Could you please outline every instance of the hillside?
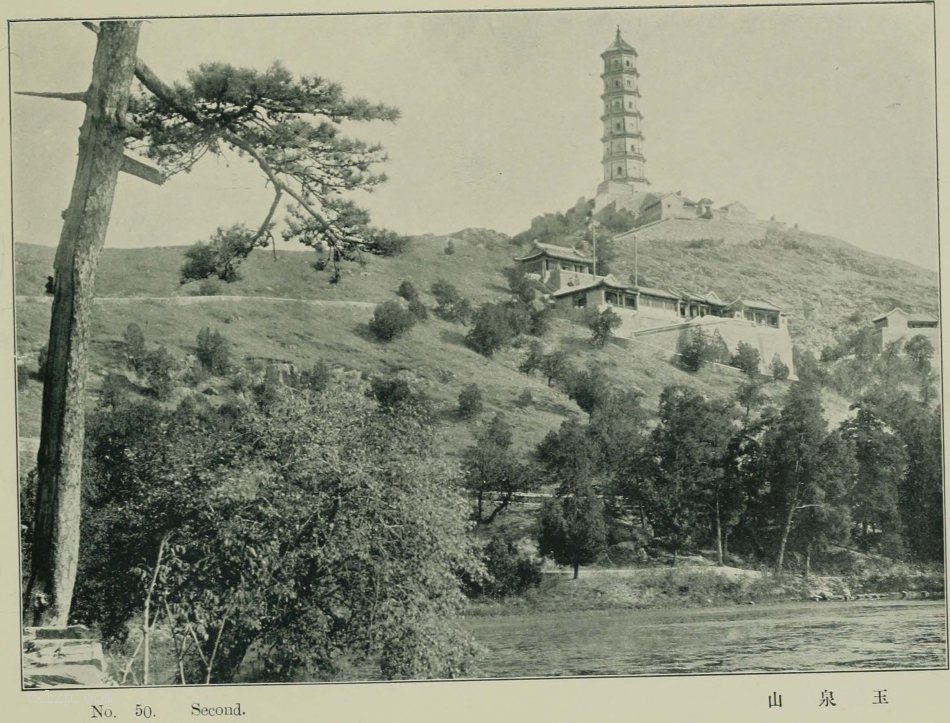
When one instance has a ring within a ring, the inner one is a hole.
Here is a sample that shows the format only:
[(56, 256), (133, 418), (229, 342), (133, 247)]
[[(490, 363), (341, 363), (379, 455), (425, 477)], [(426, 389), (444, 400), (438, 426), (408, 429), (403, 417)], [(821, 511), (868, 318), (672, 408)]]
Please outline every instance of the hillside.
[[(798, 230), (783, 230), (779, 232), (766, 232), (762, 238), (746, 242), (732, 242), (728, 239), (690, 240), (663, 239), (639, 242), (637, 252), (641, 281), (647, 285), (676, 286), (697, 292), (714, 291), (726, 301), (741, 296), (766, 299), (788, 312), (790, 332), (795, 344), (816, 351), (854, 328), (855, 322), (866, 323), (873, 317), (897, 306), (914, 311), (939, 312), (939, 278), (937, 273), (897, 260), (868, 253), (839, 240)], [(612, 266), (617, 278), (628, 279), (634, 267), (632, 246), (618, 244), (618, 256)]]
[[(385, 345), (373, 340), (366, 327), (375, 303), (392, 299), (401, 280), (411, 280), (431, 307), (432, 299), (425, 294), (433, 281), (444, 277), (474, 302), (508, 296), (503, 271), (520, 249), (504, 236), (485, 230), (467, 230), (450, 236), (416, 236), (405, 253), (393, 258), (367, 257), (364, 264), (345, 264), (339, 284), (311, 268), (312, 252), (279, 250), (276, 261), (269, 251), (255, 252), (245, 264), (243, 279), (222, 289), (228, 296), (197, 296), (195, 286), (177, 283), (184, 248), (105, 249), (97, 278), (97, 307), (92, 338), (90, 395), (94, 395), (105, 372), (123, 368), (121, 334), (129, 322), (141, 325), (150, 347), (163, 343), (181, 359), (193, 353), (196, 334), (205, 326), (222, 331), (233, 343), (238, 355), (311, 366), (317, 360), (368, 374), (404, 372), (435, 402), (448, 453), (453, 456), (470, 443), (475, 428), (502, 410), (514, 425), (516, 445), (527, 450), (568, 417), (582, 414), (573, 402), (539, 378), (517, 372), (524, 350), (509, 349), (487, 360), (463, 346), (465, 327), (431, 318), (406, 337)], [(814, 347), (832, 338), (852, 311), (893, 302), (906, 306), (936, 307), (936, 275), (866, 254), (841, 244), (768, 246), (764, 244), (671, 244), (642, 244), (639, 253), (641, 274), (652, 281), (692, 288), (714, 288), (723, 298), (743, 292), (789, 304), (795, 340)], [(647, 405), (653, 408), (664, 385), (674, 383), (690, 384), (713, 396), (731, 395), (740, 379), (728, 370), (710, 368), (692, 376), (669, 364), (668, 354), (643, 341), (615, 340), (602, 350), (591, 349), (586, 328), (561, 320), (544, 340), (547, 349), (566, 348), (578, 364), (599, 363), (618, 384), (644, 391)], [(18, 357), (31, 370), (48, 330), (49, 298), (41, 293), (52, 266), (53, 248), (18, 243), (16, 250), (17, 326)], [(19, 399), (20, 431), (27, 447), (38, 434), (40, 387), (34, 379)], [(473, 381), (482, 388), (487, 407), (476, 422), (463, 422), (455, 413), (459, 391)], [(848, 415), (848, 401), (828, 392), (825, 412), (833, 424)], [(516, 405), (516, 396), (527, 387), (534, 400), (526, 409)], [(613, 266), (621, 274), (631, 261), (622, 248)], [(783, 392), (783, 384), (768, 386), (775, 398)], [(451, 240), (454, 253), (444, 253)], [(801, 300), (799, 308), (786, 299)]]

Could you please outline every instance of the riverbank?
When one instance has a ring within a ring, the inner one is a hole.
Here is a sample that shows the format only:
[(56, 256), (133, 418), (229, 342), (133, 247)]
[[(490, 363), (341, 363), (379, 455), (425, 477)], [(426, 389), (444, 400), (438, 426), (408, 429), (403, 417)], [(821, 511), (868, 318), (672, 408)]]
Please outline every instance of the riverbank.
[(703, 607), (801, 601), (842, 601), (880, 597), (899, 599), (938, 599), (944, 596), (944, 575), (939, 568), (927, 569), (896, 565), (890, 568), (850, 575), (821, 576), (775, 575), (771, 573), (732, 567), (686, 565), (666, 568), (589, 569), (582, 571), (577, 579), (556, 571), (545, 572), (540, 585), (520, 595), (497, 600), (476, 600), (469, 604), (465, 614), (473, 616), (515, 614), (569, 610), (620, 610), (680, 607)]

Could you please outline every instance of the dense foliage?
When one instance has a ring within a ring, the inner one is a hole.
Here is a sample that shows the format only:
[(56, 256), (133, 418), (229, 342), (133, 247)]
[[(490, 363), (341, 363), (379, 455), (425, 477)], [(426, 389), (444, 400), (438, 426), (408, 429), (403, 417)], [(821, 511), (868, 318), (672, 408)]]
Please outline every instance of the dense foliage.
[(431, 433), (425, 420), (405, 408), (398, 414), (383, 411), (360, 391), (334, 385), (322, 393), (284, 387), (264, 405), (228, 403), (215, 410), (200, 398), (188, 397), (171, 412), (147, 401), (130, 402), (91, 417), (88, 433), (83, 544), (75, 608), (77, 620), (99, 626), (108, 641), (123, 640), (133, 619), (150, 606), (150, 625), (158, 621), (173, 635), (182, 680), (220, 682), (244, 676), (252, 657), (255, 678), (286, 680), (305, 673), (311, 680), (331, 676), (340, 666), (363, 662), (387, 678), (459, 675), (468, 669), (472, 645), (453, 619), (462, 602), (458, 573), (477, 577), (481, 568), (466, 535), (467, 507), (452, 469), (433, 459)]

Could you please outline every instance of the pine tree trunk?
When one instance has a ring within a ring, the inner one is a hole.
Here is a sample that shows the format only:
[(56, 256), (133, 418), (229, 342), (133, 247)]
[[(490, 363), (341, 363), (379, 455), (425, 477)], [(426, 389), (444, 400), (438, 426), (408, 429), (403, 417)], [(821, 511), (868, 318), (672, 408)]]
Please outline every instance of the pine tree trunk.
[(573, 564), (573, 579), (577, 579), (579, 575), (579, 563), (575, 561)]
[(63, 626), (67, 624), (77, 567), (79, 548), (81, 471), (83, 451), (86, 356), (94, 292), (95, 271), (108, 226), (117, 178), (123, 160), (126, 131), (124, 120), (136, 58), (140, 22), (105, 21), (100, 26), (91, 83), (87, 93), (85, 118), (80, 130), (78, 161), (70, 200), (55, 260), (55, 276), (47, 361), (43, 373), (44, 382), (30, 578), (26, 593), (24, 615), (35, 625)]

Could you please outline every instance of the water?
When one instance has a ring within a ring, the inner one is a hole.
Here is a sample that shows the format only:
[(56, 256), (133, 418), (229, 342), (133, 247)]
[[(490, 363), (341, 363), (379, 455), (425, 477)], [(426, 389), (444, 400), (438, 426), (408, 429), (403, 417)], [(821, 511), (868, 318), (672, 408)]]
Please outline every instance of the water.
[(480, 674), (486, 677), (523, 677), (579, 675), (628, 675), (682, 673), (805, 671), (941, 668), (947, 666), (946, 608), (943, 601), (858, 601), (835, 603), (803, 602), (711, 608), (531, 613), (468, 618), (467, 624), (486, 651), (480, 662)]

